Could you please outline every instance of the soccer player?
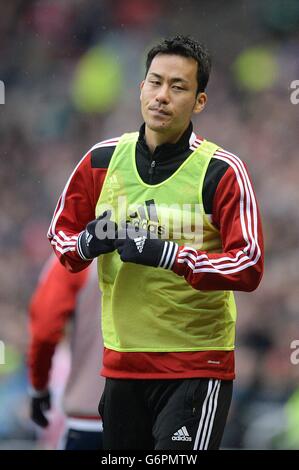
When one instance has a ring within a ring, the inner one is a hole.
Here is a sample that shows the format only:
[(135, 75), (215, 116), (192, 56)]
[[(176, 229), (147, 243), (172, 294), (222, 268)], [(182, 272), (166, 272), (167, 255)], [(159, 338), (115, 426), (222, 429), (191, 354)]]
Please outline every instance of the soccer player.
[(31, 385), (31, 418), (38, 426), (47, 427), (49, 423), (45, 413), (51, 406), (51, 397), (48, 385), (52, 359), (55, 350), (64, 333), (65, 326), (71, 323), (71, 368), (63, 398), (64, 410), (67, 416), (65, 435), (63, 440), (65, 450), (89, 450), (102, 448), (102, 422), (98, 414), (98, 401), (104, 387), (104, 379), (98, 374), (102, 359), (102, 353), (100, 329), (100, 297), (95, 263), (87, 270), (74, 274), (69, 272), (61, 265), (56, 257), (52, 256), (43, 269), (39, 283), (32, 297), (29, 310), (30, 316), (30, 342), (28, 354), (29, 377)]
[(103, 320), (104, 350), (102, 374), (106, 377), (105, 391), (99, 403), (104, 425), (104, 449), (219, 449), (231, 400), (234, 371), (234, 348), (236, 313), (233, 291), (253, 291), (259, 285), (263, 271), (263, 239), (259, 212), (253, 188), (245, 164), (236, 156), (192, 131), (191, 115), (203, 111), (207, 100), (205, 91), (211, 68), (210, 56), (204, 47), (190, 37), (178, 36), (162, 42), (150, 50), (147, 57), (145, 78), (141, 84), (140, 100), (144, 122), (139, 131), (102, 141), (91, 148), (75, 168), (58, 202), (49, 230), (48, 237), (60, 261), (72, 271), (79, 271), (87, 267), (93, 258), (98, 257), (99, 277), (103, 293)]

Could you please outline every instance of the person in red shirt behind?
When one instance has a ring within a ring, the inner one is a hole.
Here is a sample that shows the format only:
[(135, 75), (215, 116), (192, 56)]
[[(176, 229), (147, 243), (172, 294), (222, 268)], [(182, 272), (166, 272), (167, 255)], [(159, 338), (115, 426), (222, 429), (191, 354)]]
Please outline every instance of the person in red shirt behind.
[(98, 398), (104, 387), (104, 380), (99, 374), (99, 370), (102, 360), (99, 309), (100, 299), (95, 262), (88, 270), (74, 274), (70, 273), (61, 265), (56, 257), (52, 256), (47, 262), (41, 274), (39, 282), (30, 302), (29, 313), (30, 343), (28, 353), (28, 361), (31, 402), (31, 419), (38, 425), (44, 428), (50, 424), (44, 413), (51, 408), (51, 393), (49, 389), (49, 377), (52, 365), (52, 359), (56, 348), (62, 338), (66, 324), (72, 321), (71, 338), (71, 367), (63, 398), (63, 407), (66, 415), (65, 450), (89, 450), (102, 448), (102, 422), (98, 414)]

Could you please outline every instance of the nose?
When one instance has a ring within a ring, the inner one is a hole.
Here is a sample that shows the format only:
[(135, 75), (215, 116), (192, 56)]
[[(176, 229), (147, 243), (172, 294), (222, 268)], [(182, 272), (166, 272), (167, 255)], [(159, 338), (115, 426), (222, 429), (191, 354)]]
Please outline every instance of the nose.
[(169, 103), (169, 92), (168, 87), (165, 83), (165, 85), (161, 86), (158, 91), (155, 98), (156, 101), (161, 104), (165, 104)]

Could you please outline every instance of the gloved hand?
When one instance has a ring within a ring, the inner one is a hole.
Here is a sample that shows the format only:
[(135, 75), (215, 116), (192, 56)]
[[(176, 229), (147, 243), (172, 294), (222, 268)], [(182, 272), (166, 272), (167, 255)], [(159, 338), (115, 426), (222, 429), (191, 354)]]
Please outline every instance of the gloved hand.
[(77, 250), (81, 258), (85, 260), (89, 260), (103, 254), (115, 251), (114, 242), (117, 229), (117, 224), (110, 220), (111, 216), (111, 211), (106, 211), (96, 219), (88, 223), (85, 230), (79, 235), (77, 243)]
[(44, 428), (48, 426), (49, 422), (44, 413), (51, 408), (51, 399), (50, 392), (47, 390), (43, 392), (37, 392), (31, 393), (30, 416), (33, 422), (39, 426)]
[(154, 234), (142, 229), (136, 229), (134, 225), (130, 223), (127, 223), (125, 228), (119, 230), (114, 244), (123, 262), (129, 262), (154, 267), (161, 267), (167, 269), (171, 269), (175, 259), (176, 254), (178, 250), (178, 245), (174, 242), (162, 240), (154, 236)]

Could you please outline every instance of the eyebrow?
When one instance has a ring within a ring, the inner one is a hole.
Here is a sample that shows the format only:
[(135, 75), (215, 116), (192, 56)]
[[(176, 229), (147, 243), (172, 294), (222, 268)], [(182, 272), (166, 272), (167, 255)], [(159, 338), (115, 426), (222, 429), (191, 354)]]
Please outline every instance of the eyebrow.
[[(182, 78), (178, 77), (172, 77), (170, 81), (174, 83), (175, 82), (181, 82), (186, 84), (190, 83), (188, 81)], [(162, 79), (164, 78), (160, 75), (154, 72), (150, 72), (149, 75), (152, 75), (160, 79)]]

